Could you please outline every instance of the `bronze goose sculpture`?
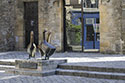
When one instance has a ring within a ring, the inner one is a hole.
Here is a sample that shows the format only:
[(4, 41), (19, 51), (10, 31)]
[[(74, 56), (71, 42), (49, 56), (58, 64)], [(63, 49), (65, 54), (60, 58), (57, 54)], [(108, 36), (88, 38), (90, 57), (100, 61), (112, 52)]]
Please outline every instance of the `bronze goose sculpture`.
[[(45, 56), (45, 47), (43, 43), (43, 42), (45, 39), (45, 33), (43, 36), (43, 40), (40, 44), (39, 46), (38, 44), (38, 48), (40, 52), (41, 56), (41, 57)], [(43, 33), (47, 31), (45, 29)]]
[(38, 48), (39, 48), (41, 55), (42, 56), (46, 55), (45, 56), (45, 60), (49, 59), (50, 56), (55, 52), (56, 48), (52, 45), (50, 43), (51, 32), (48, 33), (47, 40), (46, 39), (45, 33), (48, 31), (44, 30), (43, 35), (43, 41)]
[(36, 46), (34, 42), (34, 35), (33, 31), (31, 31), (30, 36), (30, 42), (27, 48), (27, 52), (29, 53), (29, 60), (31, 57), (35, 57), (36, 50)]

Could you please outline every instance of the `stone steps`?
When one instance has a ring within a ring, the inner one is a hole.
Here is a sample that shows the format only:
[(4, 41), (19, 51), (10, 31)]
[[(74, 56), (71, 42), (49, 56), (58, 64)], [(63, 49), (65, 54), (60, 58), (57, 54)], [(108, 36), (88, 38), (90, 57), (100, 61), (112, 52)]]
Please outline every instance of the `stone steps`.
[(1, 65), (6, 65), (15, 66), (15, 62), (9, 61), (2, 61), (1, 59), (0, 64)]
[(0, 71), (3, 70), (4, 71), (6, 69), (14, 69), (15, 67), (15, 62), (9, 61), (2, 61), (1, 59), (0, 64)]
[(110, 79), (114, 79), (125, 80), (125, 69), (123, 68), (116, 68), (102, 67), (95, 67), (89, 66), (75, 65), (66, 64), (62, 64), (60, 65), (59, 65), (57, 70), (56, 71), (56, 75), (64, 75), (75, 76), (86, 77), (91, 78), (95, 78)]
[(0, 65), (0, 70), (10, 69), (14, 69), (16, 67), (14, 66), (4, 65)]
[(75, 70), (71, 70), (61, 69), (57, 69), (56, 72), (57, 75), (62, 75), (75, 76), (86, 77), (93, 78), (97, 78), (108, 79), (112, 79), (125, 80), (125, 73), (119, 73), (105, 72), (101, 72), (89, 71)]
[(86, 71), (92, 71), (105, 72), (112, 72), (121, 73), (125, 73), (125, 69), (123, 68), (115, 68), (105, 67), (101, 67), (95, 66), (97, 67), (93, 66), (89, 66), (75, 65), (69, 65), (65, 64), (67, 65), (63, 64), (61, 65), (59, 65), (58, 68), (63, 69), (76, 70), (86, 70), (84, 71), (88, 70)]
[(13, 69), (8, 69), (10, 70), (5, 70), (5, 73), (13, 74), (17, 75), (21, 75), (34, 76), (38, 76), (42, 77), (47, 76), (55, 75), (55, 70), (45, 71), (41, 71), (31, 70), (27, 70)]

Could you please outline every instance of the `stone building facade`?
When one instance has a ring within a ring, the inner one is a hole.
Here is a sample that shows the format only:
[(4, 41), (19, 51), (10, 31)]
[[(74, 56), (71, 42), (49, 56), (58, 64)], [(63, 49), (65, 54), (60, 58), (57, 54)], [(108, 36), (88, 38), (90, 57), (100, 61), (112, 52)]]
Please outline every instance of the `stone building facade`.
[(100, 7), (99, 5), (100, 9), (99, 7), (100, 11), (100, 22), (101, 20), (100, 25), (101, 29), (100, 30), (100, 51), (104, 53), (122, 53), (124, 52), (125, 38), (124, 31), (125, 33), (124, 23), (125, 25), (124, 20), (125, 20), (124, 15), (125, 17), (124, 10), (124, 0), (100, 0)]
[(11, 1), (13, 2), (9, 2), (8, 0), (0, 0), (0, 51), (14, 50), (15, 46), (15, 42), (16, 44), (15, 39), (15, 32), (14, 34), (15, 28), (16, 19), (15, 14), (15, 5), (16, 1), (14, 0)]
[[(42, 40), (42, 33), (45, 28), (51, 31), (52, 31), (52, 39), (51, 43), (57, 47), (57, 51), (62, 51), (63, 49), (64, 37), (63, 39), (64, 31), (64, 20), (63, 13), (64, 15), (63, 9), (64, 5), (63, 0), (0, 0), (0, 51), (20, 50), (25, 50), (25, 29), (26, 27), (24, 25), (25, 20), (24, 19), (24, 2), (32, 2), (37, 1), (38, 3), (38, 42), (40, 43)], [(101, 29), (100, 30), (100, 52), (103, 53), (125, 53), (125, 10), (125, 0), (101, 0), (99, 1), (100, 19), (100, 25)]]
[(24, 3), (33, 2), (37, 2), (38, 4), (38, 40), (39, 44), (41, 42), (43, 37), (42, 33), (44, 29), (46, 29), (52, 32), (52, 38), (51, 43), (57, 47), (57, 51), (59, 51), (63, 49), (62, 47), (63, 37), (63, 10), (63, 0), (0, 0), (0, 51), (17, 50), (25, 50), (25, 31), (25, 27), (26, 29), (24, 22), (25, 24), (24, 16), (25, 12), (24, 11)]
[(122, 3), (122, 16), (121, 14), (122, 18), (122, 23), (121, 28), (122, 26), (121, 31), (121, 35), (122, 37), (121, 38), (123, 42), (122, 45), (122, 53), (125, 54), (125, 0), (123, 0)]

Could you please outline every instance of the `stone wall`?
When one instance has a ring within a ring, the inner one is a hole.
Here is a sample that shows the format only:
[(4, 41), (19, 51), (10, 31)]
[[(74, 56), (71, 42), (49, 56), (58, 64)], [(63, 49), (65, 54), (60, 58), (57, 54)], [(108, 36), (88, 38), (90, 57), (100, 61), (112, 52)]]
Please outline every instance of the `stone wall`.
[(122, 0), (122, 27), (121, 32), (122, 30), (121, 34), (122, 32), (122, 42), (123, 40), (122, 45), (123, 45), (122, 48), (123, 54), (125, 54), (125, 0)]
[(100, 51), (103, 53), (121, 53), (122, 51), (122, 46), (121, 31), (121, 26), (122, 20), (121, 22), (122, 14), (122, 8), (121, 3), (122, 5), (122, 0), (100, 0), (100, 25), (101, 29), (100, 30)]
[(47, 29), (52, 32), (51, 44), (55, 45), (57, 47), (57, 51), (61, 51), (63, 48), (63, 0), (0, 0), (0, 51), (17, 50), (25, 50), (25, 34), (24, 17), (24, 2), (27, 2), (38, 1), (38, 11), (39, 9), (38, 16), (38, 21), (39, 39), (39, 43), (41, 43), (43, 37), (42, 33), (44, 29)]
[[(63, 0), (0, 0), (0, 51), (19, 50), (24, 50), (25, 44), (25, 36), (24, 17), (24, 2), (37, 1), (38, 1), (39, 15), (38, 21), (39, 25), (39, 43), (41, 42), (43, 37), (42, 33), (44, 29), (47, 29), (52, 32), (52, 39), (51, 43), (57, 47), (57, 51), (59, 51), (63, 49)], [(125, 9), (125, 0), (100, 0), (100, 28), (101, 26), (100, 33), (100, 52), (103, 53), (120, 53), (125, 52)]]
[[(40, 29), (39, 34), (39, 38), (42, 39), (42, 35), (43, 29), (45, 29), (46, 27), (47, 30), (52, 32), (52, 38), (51, 43), (57, 47), (57, 51), (62, 50), (63, 46), (63, 1), (61, 0), (40, 0), (39, 5), (40, 9), (39, 7), (39, 31)], [(41, 42), (41, 40), (38, 41)]]
[(15, 48), (15, 40), (14, 36), (15, 22), (16, 17), (15, 16), (15, 0), (9, 0), (11, 1), (7, 0), (0, 0), (0, 51), (8, 51), (16, 49)]

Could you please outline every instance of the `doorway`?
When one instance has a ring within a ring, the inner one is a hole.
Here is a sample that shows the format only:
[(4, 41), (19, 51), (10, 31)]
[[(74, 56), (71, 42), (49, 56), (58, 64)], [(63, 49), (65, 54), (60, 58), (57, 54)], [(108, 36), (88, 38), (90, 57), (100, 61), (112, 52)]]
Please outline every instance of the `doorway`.
[(98, 51), (99, 51), (100, 47), (100, 39), (99, 24), (99, 13), (95, 12), (97, 13), (85, 13), (84, 16), (84, 49), (87, 50), (87, 49), (94, 50), (94, 49)]
[[(99, 12), (84, 12), (83, 19), (84, 19), (83, 23), (84, 21), (84, 37), (83, 35), (84, 39), (84, 52), (99, 52), (100, 48), (100, 38), (99, 25), (100, 21), (99, 23)], [(72, 23), (67, 25), (70, 25), (65, 27), (68, 28), (67, 33), (68, 37), (67, 35), (67, 39), (68, 51), (70, 47), (71, 48), (70, 51), (81, 51), (82, 45), (82, 41), (81, 36), (82, 38), (81, 30), (82, 32), (81, 27), (81, 11), (72, 11), (71, 13), (70, 11), (71, 17), (71, 22), (69, 23)]]
[[(98, 6), (99, 0), (93, 0), (93, 1), (94, 2), (90, 3), (91, 1), (89, 0), (84, 0), (83, 8), (84, 10), (83, 9), (83, 14), (82, 16), (81, 7), (81, 2), (77, 1), (79, 0), (73, 1), (75, 0), (70, 0), (70, 2), (66, 1), (65, 6), (65, 12), (64, 12), (65, 14), (64, 21), (65, 19), (64, 24), (65, 22), (64, 31), (65, 31), (64, 33), (65, 37), (64, 35), (65, 41), (64, 39), (65, 44), (63, 45), (67, 45), (63, 48), (65, 48), (65, 51), (74, 51), (81, 52), (82, 50), (82, 43), (83, 41), (83, 46), (84, 52), (99, 52), (100, 48), (100, 40), (99, 23), (99, 19), (100, 21), (99, 16), (100, 18), (99, 13), (99, 8)], [(83, 23), (83, 27), (81, 27), (82, 25)], [(82, 20), (83, 17), (83, 22)]]
[(36, 1), (32, 2), (24, 2), (24, 20), (25, 34), (25, 49), (27, 47), (30, 42), (30, 32), (33, 31), (34, 33), (34, 42), (37, 46), (38, 44), (38, 2)]

